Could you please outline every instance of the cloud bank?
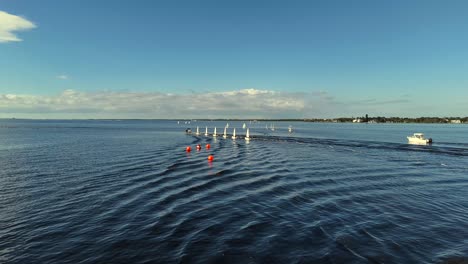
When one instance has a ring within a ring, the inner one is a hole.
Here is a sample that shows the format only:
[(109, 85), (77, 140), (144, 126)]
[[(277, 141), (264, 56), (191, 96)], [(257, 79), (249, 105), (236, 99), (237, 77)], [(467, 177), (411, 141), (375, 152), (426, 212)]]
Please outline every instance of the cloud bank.
[(20, 16), (13, 15), (3, 11), (0, 11), (0, 43), (11, 42), (23, 41), (12, 32), (28, 30), (36, 27), (36, 25), (30, 21)]
[(0, 111), (10, 116), (14, 115), (19, 117), (28, 116), (35, 118), (47, 118), (51, 117), (56, 118), (266, 118), (277, 117), (282, 118), (302, 116), (302, 112), (308, 107), (303, 94), (278, 92), (274, 91), (253, 89), (243, 89), (235, 91), (181, 94), (171, 94), (156, 92), (82, 92), (74, 90), (66, 90), (59, 94), (50, 96), (7, 94), (0, 95)]
[[(85, 92), (74, 90), (67, 90), (55, 95), (0, 94), (0, 118), (23, 118), (106, 119), (140, 118), (145, 119), (192, 119), (219, 118), (246, 119), (291, 118), (328, 118), (362, 116), (366, 114), (373, 116), (413, 116), (407, 113), (413, 113), (417, 116), (422, 114), (414, 111), (414, 106), (411, 100), (407, 98), (387, 98), (383, 100), (364, 98), (360, 100), (339, 100), (332, 95), (325, 91), (295, 93), (256, 89), (242, 89), (233, 91), (217, 92), (196, 92), (176, 94), (156, 92), (121, 92), (113, 91)], [(429, 113), (425, 107), (424, 113)]]

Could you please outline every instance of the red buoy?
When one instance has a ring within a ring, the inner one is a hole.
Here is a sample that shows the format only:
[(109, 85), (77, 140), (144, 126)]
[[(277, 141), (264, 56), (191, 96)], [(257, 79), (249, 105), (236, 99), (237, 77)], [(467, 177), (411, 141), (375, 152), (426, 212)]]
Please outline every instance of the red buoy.
[(201, 150), (201, 145), (199, 144), (197, 144), (196, 148), (197, 150)]
[(211, 145), (210, 147), (210, 144), (206, 144), (206, 149), (210, 149)]
[(191, 147), (189, 146), (186, 147), (186, 152), (190, 152), (191, 151)]
[(209, 155), (208, 157), (208, 161), (213, 161), (214, 159), (213, 155)]

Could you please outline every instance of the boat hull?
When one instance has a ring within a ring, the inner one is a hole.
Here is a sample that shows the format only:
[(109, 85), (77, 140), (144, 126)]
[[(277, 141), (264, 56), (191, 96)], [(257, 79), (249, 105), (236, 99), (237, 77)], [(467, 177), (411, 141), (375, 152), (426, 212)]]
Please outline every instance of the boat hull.
[(413, 144), (425, 145), (428, 144), (432, 143), (432, 139), (423, 139), (411, 137), (407, 137), (408, 141), (408, 143)]

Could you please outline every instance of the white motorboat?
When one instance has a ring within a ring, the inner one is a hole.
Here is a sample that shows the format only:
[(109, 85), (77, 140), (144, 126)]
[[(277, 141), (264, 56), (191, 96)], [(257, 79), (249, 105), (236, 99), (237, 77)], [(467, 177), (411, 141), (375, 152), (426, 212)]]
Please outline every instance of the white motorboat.
[(432, 138), (425, 138), (424, 134), (422, 133), (414, 133), (413, 136), (408, 136), (407, 138), (409, 143), (414, 144), (428, 144), (432, 143)]

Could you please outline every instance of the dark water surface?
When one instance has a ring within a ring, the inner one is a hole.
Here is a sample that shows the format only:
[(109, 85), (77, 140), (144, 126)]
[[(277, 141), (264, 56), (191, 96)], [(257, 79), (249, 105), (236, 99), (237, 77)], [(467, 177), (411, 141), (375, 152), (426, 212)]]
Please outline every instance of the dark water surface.
[[(194, 122), (188, 123), (172, 121), (50, 121), (0, 120), (0, 263), (445, 263), (468, 263), (468, 125), (338, 124), (296, 123), (247, 123), (254, 138), (250, 142), (183, 134), (186, 127), (212, 130), (216, 125), (220, 134), (226, 122)], [(432, 146), (407, 145), (405, 136), (421, 131), (435, 140)], [(245, 135), (241, 122), (231, 122), (229, 132), (236, 126), (238, 136)], [(195, 144), (211, 144), (211, 149), (195, 151)], [(206, 160), (210, 153), (216, 158), (211, 164)], [(184, 151), (189, 144), (194, 149), (189, 154)], [(289, 125), (295, 127), (292, 134), (286, 133)], [(275, 125), (275, 131), (267, 130), (270, 125)]]

